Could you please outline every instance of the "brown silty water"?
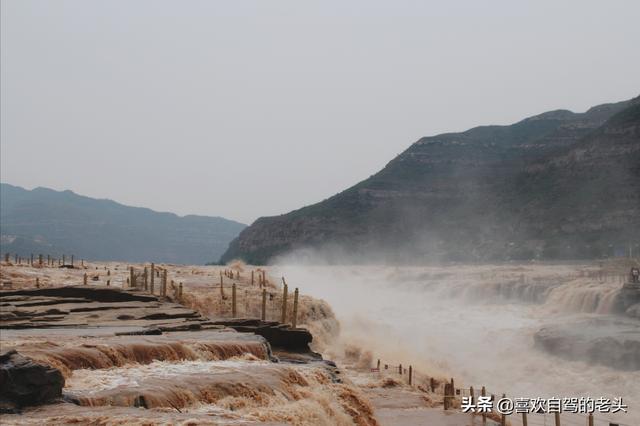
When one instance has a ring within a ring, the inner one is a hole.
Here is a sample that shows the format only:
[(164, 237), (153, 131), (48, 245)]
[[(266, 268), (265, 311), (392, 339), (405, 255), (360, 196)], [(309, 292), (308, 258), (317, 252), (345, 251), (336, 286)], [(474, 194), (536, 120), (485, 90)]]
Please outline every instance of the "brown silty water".
[[(192, 332), (174, 332), (156, 336), (113, 336), (115, 332), (129, 329), (113, 325), (112, 317), (107, 315), (109, 327), (20, 330), (4, 330), (0, 342), (3, 350), (14, 348), (25, 356), (60, 369), (66, 380), (64, 391), (65, 399), (72, 402), (28, 409), (21, 415), (2, 415), (2, 424), (46, 423), (52, 424), (97, 422), (103, 424), (160, 424), (173, 423), (198, 424), (240, 424), (247, 423), (312, 425), (316, 424), (377, 425), (370, 406), (359, 390), (346, 380), (338, 378), (334, 369), (323, 363), (304, 365), (280, 363), (276, 365), (269, 360), (269, 349), (259, 337), (248, 339), (230, 329)], [(90, 283), (99, 283), (125, 287), (129, 272), (124, 264), (85, 264), (85, 270), (60, 270), (56, 268), (2, 268), (2, 279), (15, 289), (32, 287), (36, 276), (41, 287), (82, 283), (88, 270)], [(166, 266), (174, 283), (183, 282), (182, 296), (169, 290), (169, 297), (217, 317), (229, 307), (230, 300), (220, 297), (215, 302), (209, 297), (212, 287), (220, 295), (212, 278), (219, 278), (220, 268), (190, 268)], [(263, 287), (237, 276), (232, 280), (224, 276), (224, 283), (236, 282), (240, 315), (252, 316), (261, 305), (262, 287), (273, 293), (270, 315), (277, 316), (276, 305), (283, 297), (275, 295), (276, 287), (270, 278)], [(308, 321), (313, 315), (325, 321), (335, 321), (327, 304), (302, 295), (298, 306), (299, 318)], [(128, 410), (145, 407), (145, 414)], [(293, 313), (291, 304), (287, 315)]]
[[(486, 386), (491, 392), (516, 397), (565, 397), (622, 398), (629, 407), (629, 413), (601, 414), (595, 424), (606, 424), (607, 420), (629, 425), (640, 422), (640, 370), (624, 368), (635, 363), (608, 364), (609, 359), (582, 353), (580, 359), (572, 352), (567, 356), (536, 347), (534, 338), (540, 329), (558, 330), (558, 336), (569, 348), (580, 339), (593, 343), (593, 348), (608, 348), (605, 354), (613, 359), (619, 356), (631, 356), (640, 339), (640, 319), (615, 313), (614, 302), (622, 287), (629, 265), (593, 264), (541, 264), (461, 265), (406, 267), (382, 266), (322, 266), (297, 263), (294, 257), (278, 266), (275, 272), (304, 283), (306, 292), (330, 303), (341, 325), (341, 334), (325, 352), (333, 360), (355, 347), (370, 359), (381, 359), (383, 363), (411, 365), (418, 371), (437, 377), (454, 377), (461, 388)], [(566, 422), (586, 422), (585, 415), (567, 419)], [(512, 417), (510, 421), (517, 425), (521, 419)]]
[(76, 336), (72, 334), (60, 335), (57, 330), (49, 330), (46, 337), (25, 337), (25, 333), (6, 331), (2, 332), (8, 337), (2, 339), (2, 350), (11, 348), (32, 359), (59, 369), (67, 380), (71, 378), (75, 370), (86, 369), (95, 370), (134, 365), (143, 365), (158, 361), (176, 362), (181, 361), (218, 361), (244, 356), (250, 356), (256, 359), (268, 360), (268, 349), (262, 341), (248, 341), (236, 337), (237, 333), (223, 332), (200, 332), (195, 335), (187, 332), (158, 336), (113, 336), (93, 337), (81, 334)]
[[(335, 383), (323, 368), (282, 365), (240, 357), (225, 361), (184, 361), (174, 362), (156, 361), (143, 366), (130, 365), (111, 369), (77, 370), (67, 382), (65, 392), (81, 406), (65, 404), (43, 407), (19, 416), (3, 416), (3, 424), (24, 424), (36, 420), (59, 424), (84, 423), (98, 419), (105, 424), (117, 424), (123, 421), (122, 416), (131, 407), (146, 407), (139, 423), (154, 424), (173, 423), (178, 412), (187, 424), (242, 424), (246, 422), (263, 424), (336, 425), (370, 425), (377, 424), (373, 417), (372, 409), (356, 388), (350, 385)], [(134, 414), (141, 417), (139, 409)]]
[[(580, 388), (579, 395), (599, 389), (603, 395), (615, 394), (616, 389), (634, 403), (635, 383), (633, 371), (625, 376), (602, 367), (559, 361), (540, 353), (526, 351), (537, 372), (553, 365), (550, 377), (571, 377), (559, 385), (546, 377), (527, 387), (513, 386), (514, 375), (503, 373), (518, 365), (507, 355), (523, 345), (543, 316), (562, 317), (569, 313), (596, 315), (608, 313), (619, 282), (594, 278), (599, 268), (593, 265), (545, 265), (509, 266), (487, 265), (417, 268), (360, 267), (348, 268), (279, 267), (268, 271), (264, 287), (259, 284), (260, 269), (238, 263), (223, 268), (174, 265), (157, 265), (169, 271), (169, 296), (210, 317), (231, 318), (231, 285), (236, 284), (237, 316), (260, 318), (263, 287), (267, 290), (267, 320), (280, 320), (282, 302), (282, 275), (286, 276), (289, 286), (287, 318), (293, 317), (293, 289), (299, 286), (302, 292), (298, 307), (298, 322), (314, 332), (314, 347), (343, 367), (343, 383), (337, 383), (331, 371), (322, 366), (270, 365), (258, 345), (236, 342), (206, 349), (192, 342), (156, 342), (139, 336), (105, 350), (97, 340), (50, 341), (34, 338), (30, 343), (46, 345), (30, 354), (46, 362), (56, 363), (68, 378), (67, 393), (92, 409), (79, 412), (72, 404), (62, 404), (68, 419), (105, 419), (113, 423), (137, 418), (141, 422), (189, 422), (189, 415), (198, 425), (214, 419), (218, 423), (266, 422), (304, 424), (414, 424), (419, 419), (429, 419), (436, 424), (458, 424), (450, 412), (443, 421), (440, 394), (419, 390), (431, 376), (440, 381), (455, 375), (461, 386), (482, 383), (498, 391), (546, 393), (549, 385), (569, 394)], [(1, 271), (3, 281), (11, 278), (13, 287), (32, 286), (37, 275), (42, 286), (82, 283), (84, 271), (90, 271), (90, 282), (126, 286), (127, 264), (112, 263), (87, 264), (86, 270), (51, 270), (24, 267)], [(405, 377), (369, 372), (376, 358), (415, 366), (417, 386), (407, 387)], [(45, 407), (20, 417), (20, 421), (67, 421)], [(488, 320), (487, 310), (492, 311), (491, 332), (471, 338), (467, 326)], [(480, 364), (472, 359), (504, 360), (503, 371), (492, 369), (493, 363)], [(147, 415), (130, 417), (130, 406), (149, 407)], [(596, 376), (592, 386), (580, 374), (587, 369)], [(219, 274), (226, 269), (234, 272), (234, 279), (223, 274), (222, 293)], [(11, 416), (3, 416), (9, 423), (19, 421)], [(184, 283), (181, 297), (177, 293), (180, 283)], [(512, 324), (503, 330), (500, 321)]]

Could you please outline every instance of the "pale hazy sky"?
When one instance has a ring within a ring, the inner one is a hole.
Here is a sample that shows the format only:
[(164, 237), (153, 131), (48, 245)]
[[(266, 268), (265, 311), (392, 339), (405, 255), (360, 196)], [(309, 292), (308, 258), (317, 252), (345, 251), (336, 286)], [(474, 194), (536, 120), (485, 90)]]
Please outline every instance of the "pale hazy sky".
[(263, 215), (279, 214), (327, 198), (374, 173), (421, 136), (466, 129), (481, 124), (507, 124), (546, 110), (564, 108), (580, 112), (595, 104), (628, 99), (640, 93), (640, 1), (438, 1), (239, 1), (57, 1), (1, 0), (1, 181), (26, 187), (45, 186), (181, 214), (219, 215), (248, 223)]

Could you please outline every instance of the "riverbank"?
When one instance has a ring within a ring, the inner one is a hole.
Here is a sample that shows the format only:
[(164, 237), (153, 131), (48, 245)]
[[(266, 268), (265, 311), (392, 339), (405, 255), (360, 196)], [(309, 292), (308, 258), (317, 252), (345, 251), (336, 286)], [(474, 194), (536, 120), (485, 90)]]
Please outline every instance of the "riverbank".
[[(63, 303), (55, 307), (50, 296), (40, 295), (38, 300), (22, 301), (24, 313), (5, 316), (8, 300), (3, 301), (2, 351), (15, 347), (45, 363), (52, 359), (43, 352), (56, 351), (58, 359), (75, 359), (76, 367), (59, 366), (66, 378), (63, 402), (3, 415), (3, 423), (102, 421), (112, 425), (125, 422), (217, 424), (251, 422), (274, 424), (470, 424), (479, 418), (442, 408), (444, 384), (455, 376), (458, 403), (470, 386), (513, 397), (560, 396), (623, 397), (630, 407), (630, 414), (616, 417), (620, 424), (633, 424), (639, 374), (552, 353), (534, 346), (535, 333), (545, 326), (581, 320), (585, 315), (603, 318), (613, 315), (614, 297), (620, 286), (617, 268), (602, 274), (601, 266), (588, 264), (520, 265), (456, 265), (440, 267), (333, 267), (279, 266), (263, 269), (238, 263), (224, 267), (181, 265), (154, 265), (154, 298), (147, 307), (135, 306), (139, 301), (120, 301), (114, 306), (105, 301)], [(150, 265), (109, 262), (76, 262), (75, 268), (3, 265), (1, 277), (5, 296), (25, 288), (75, 288), (114, 289), (145, 298), (151, 293)], [(119, 362), (88, 364), (79, 356), (103, 347), (103, 353), (141, 353), (127, 344), (182, 346), (178, 355), (165, 356), (156, 348), (148, 359), (115, 357)], [(251, 336), (267, 342), (262, 352), (225, 342), (222, 336)], [(139, 332), (141, 328), (161, 331), (161, 335), (116, 336), (116, 332)], [(217, 347), (213, 356), (193, 346)], [(290, 329), (295, 315), (297, 325), (282, 341), (282, 330)], [(166, 270), (166, 296), (158, 297)], [(138, 289), (130, 290), (131, 265)], [(18, 329), (21, 322), (35, 325), (26, 329)], [(281, 326), (284, 299), (284, 311), (286, 326)], [(299, 291), (298, 304), (294, 303), (296, 287)], [(299, 342), (288, 348), (283, 342)], [(313, 340), (303, 337), (306, 329)], [(628, 317), (626, 327), (636, 320)], [(289, 290), (285, 300), (284, 282)], [(410, 365), (413, 375), (409, 385)]]
[[(337, 365), (311, 349), (330, 347), (339, 332), (339, 325), (327, 303), (301, 293), (296, 307), (290, 300), (285, 310), (289, 325), (295, 312), (298, 328), (279, 325), (277, 319), (282, 319), (282, 285), (262, 270), (249, 270), (241, 263), (225, 268), (172, 265), (154, 265), (154, 295), (151, 291), (150, 265), (84, 262), (71, 268), (2, 264), (2, 305), (0, 350), (6, 357), (2, 367), (13, 379), (23, 377), (22, 395), (3, 378), (2, 424), (64, 424), (99, 422), (105, 424), (250, 424), (349, 424), (368, 425), (387, 424), (377, 412), (389, 414), (389, 410), (433, 410), (436, 416), (437, 393), (410, 387), (395, 378), (385, 382), (384, 373), (378, 373), (370, 383), (358, 384), (351, 379), (370, 368), (361, 364), (351, 366)], [(30, 362), (58, 371), (64, 384), (56, 380), (34, 384)], [(367, 396), (377, 388), (394, 396), (394, 409), (381, 399)], [(265, 321), (233, 319), (234, 310), (237, 317), (257, 318), (264, 312)], [(165, 296), (160, 296), (163, 272), (167, 273)], [(304, 337), (307, 329), (313, 330), (314, 343)], [(48, 387), (46, 399), (36, 388)], [(141, 284), (145, 265), (147, 269), (145, 286)]]

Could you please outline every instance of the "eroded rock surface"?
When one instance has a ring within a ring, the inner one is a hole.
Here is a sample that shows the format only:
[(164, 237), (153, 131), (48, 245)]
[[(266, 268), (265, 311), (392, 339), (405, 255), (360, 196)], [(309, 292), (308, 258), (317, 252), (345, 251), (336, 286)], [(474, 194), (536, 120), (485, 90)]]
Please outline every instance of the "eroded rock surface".
[(0, 355), (0, 412), (12, 412), (22, 407), (42, 404), (61, 397), (65, 381), (61, 372), (57, 369), (50, 366), (37, 363), (23, 356), (15, 350), (10, 350)]
[(308, 330), (301, 328), (293, 328), (286, 324), (281, 324), (274, 321), (263, 321), (256, 319), (233, 319), (229, 320), (223, 320), (215, 321), (214, 324), (221, 325), (232, 328), (240, 332), (251, 332), (264, 337), (274, 349), (279, 349), (296, 353), (311, 353), (309, 346), (313, 338), (312, 334)]
[(162, 330), (187, 330), (202, 329), (209, 321), (197, 312), (158, 296), (143, 293), (137, 290), (122, 290), (117, 288), (102, 286), (66, 286), (35, 289), (24, 289), (0, 293), (0, 306), (2, 310), (0, 317), (0, 328), (10, 329), (68, 327), (111, 326), (129, 326), (152, 327)]

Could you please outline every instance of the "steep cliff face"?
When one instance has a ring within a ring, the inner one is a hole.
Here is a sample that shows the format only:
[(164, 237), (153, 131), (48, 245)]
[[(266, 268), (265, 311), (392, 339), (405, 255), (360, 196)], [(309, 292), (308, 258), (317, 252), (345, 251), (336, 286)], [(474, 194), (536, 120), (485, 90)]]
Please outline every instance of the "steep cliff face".
[(325, 248), (339, 259), (347, 252), (352, 259), (403, 261), (446, 260), (493, 260), (561, 257), (595, 257), (607, 254), (628, 243), (630, 229), (640, 217), (640, 178), (638, 174), (640, 139), (638, 135), (638, 98), (630, 101), (598, 106), (579, 114), (561, 110), (544, 113), (509, 126), (483, 126), (466, 131), (422, 138), (393, 160), (382, 170), (368, 179), (322, 202), (276, 217), (260, 218), (232, 242), (221, 260), (227, 261), (237, 257), (256, 263), (268, 262), (273, 256), (304, 247)]
[(630, 106), (614, 116), (604, 124), (578, 141), (526, 166), (515, 178), (509, 194), (519, 193), (522, 207), (518, 212), (518, 216), (527, 227), (527, 235), (545, 235), (545, 254), (549, 257), (557, 256), (566, 257), (576, 254), (580, 257), (595, 257), (623, 252), (629, 244), (637, 244), (640, 236), (640, 103), (636, 98)]

